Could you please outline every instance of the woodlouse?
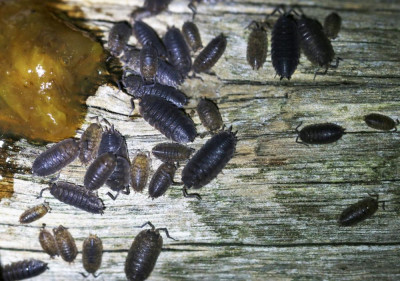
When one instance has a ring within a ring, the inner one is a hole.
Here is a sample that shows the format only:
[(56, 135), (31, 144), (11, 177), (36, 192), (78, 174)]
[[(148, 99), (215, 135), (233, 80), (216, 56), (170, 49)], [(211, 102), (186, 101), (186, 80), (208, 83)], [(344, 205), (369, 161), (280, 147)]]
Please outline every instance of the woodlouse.
[(123, 84), (128, 94), (132, 95), (136, 98), (141, 98), (146, 95), (152, 95), (160, 97), (174, 104), (178, 107), (182, 107), (188, 103), (188, 97), (184, 93), (179, 90), (169, 86), (163, 85), (156, 83), (153, 85), (144, 85), (143, 81), (142, 81), (141, 77), (134, 75), (130, 75), (123, 78)]
[(129, 23), (128, 23), (124, 21), (122, 22), (118, 22), (113, 25), (109, 32), (108, 41), (108, 46), (110, 53), (114, 56), (119, 56), (122, 52), (130, 37), (132, 33), (132, 28)]
[(167, 31), (163, 38), (163, 41), (167, 51), (168, 61), (180, 72), (183, 77), (186, 77), (190, 70), (192, 66), (192, 62), (189, 48), (181, 32), (178, 28), (174, 27), (170, 27)]
[(34, 161), (32, 166), (32, 170), (33, 174), (40, 176), (47, 176), (52, 174), (60, 170), (72, 162), (78, 157), (79, 151), (79, 145), (74, 139), (70, 138), (59, 142), (48, 149), (39, 155)]
[(341, 214), (338, 220), (338, 224), (341, 226), (351, 226), (365, 220), (373, 215), (377, 211), (379, 203), (378, 199), (378, 195), (375, 195), (376, 199), (372, 197), (368, 197), (361, 200), (356, 203), (351, 205), (344, 210)]
[(398, 131), (396, 125), (399, 124), (399, 120), (395, 121), (391, 118), (387, 116), (380, 114), (376, 113), (372, 113), (367, 115), (364, 117), (364, 120), (369, 127), (379, 130), (388, 131), (394, 129), (394, 131)]
[(216, 104), (210, 100), (205, 98), (201, 99), (197, 106), (197, 112), (202, 123), (204, 127), (206, 127), (209, 131), (214, 132), (221, 128), (223, 126), (223, 122), (222, 117)]
[(163, 42), (162, 41), (159, 37), (156, 31), (151, 27), (142, 21), (136, 21), (133, 25), (133, 33), (136, 38), (141, 45), (144, 46), (147, 44), (151, 44), (154, 48), (156, 48), (158, 55), (162, 57), (166, 57), (167, 55), (166, 49)]
[(160, 165), (160, 166), (156, 171), (152, 177), (152, 178), (149, 184), (149, 195), (152, 199), (157, 198), (163, 195), (174, 182), (175, 181), (173, 181), (176, 170), (177, 169), (175, 165), (167, 163), (164, 163)]
[(2, 279), (0, 280), (6, 281), (10, 281), (19, 280), (36, 277), (44, 272), (48, 269), (47, 263), (40, 260), (32, 259), (28, 259), (30, 260), (25, 260), (16, 262), (6, 265), (2, 268)]
[(130, 194), (129, 184), (130, 182), (130, 162), (126, 158), (121, 156), (117, 156), (116, 161), (116, 166), (114, 171), (107, 180), (106, 183), (112, 190), (117, 192), (117, 195), (112, 195), (109, 191), (107, 194), (111, 199), (115, 200), (119, 194), (120, 193), (126, 194), (126, 195)]
[(146, 81), (155, 82), (156, 75), (158, 66), (158, 56), (157, 51), (151, 44), (147, 44), (145, 45), (144, 45), (140, 52), (140, 71), (141, 75), (145, 82)]
[(143, 7), (138, 8), (133, 11), (130, 16), (132, 20), (136, 21), (146, 17), (153, 16), (154, 16), (162, 12), (168, 8), (168, 5), (173, 1), (171, 0), (145, 0)]
[(150, 159), (148, 153), (138, 153), (133, 160), (131, 164), (131, 185), (133, 189), (137, 192), (142, 192), (146, 185), (148, 180), (150, 168)]
[(49, 203), (45, 202), (43, 203), (35, 206), (31, 208), (22, 213), (19, 219), (19, 222), (23, 224), (30, 223), (37, 220), (41, 218), (48, 213), (51, 209), (49, 205)]
[[(292, 75), (295, 71), (299, 63), (300, 53), (300, 40), (297, 25), (295, 20), (292, 14), (284, 12), (278, 19), (274, 25), (272, 30), (271, 45), (271, 56), (272, 64), (275, 70), (277, 75), (279, 75), (280, 79), (286, 78), (290, 80)], [(282, 8), (278, 7), (271, 15)]]
[(50, 187), (42, 189), (38, 198), (42, 197), (43, 191), (50, 190), (50, 192), (55, 198), (64, 203), (68, 204), (86, 211), (92, 213), (99, 214), (103, 214), (103, 211), (105, 208), (102, 200), (93, 193), (82, 186), (79, 186), (71, 183), (59, 182), (52, 183)]
[(249, 27), (251, 30), (248, 40), (246, 57), (248, 62), (253, 70), (257, 70), (262, 67), (266, 60), (268, 48), (268, 40), (267, 35), (266, 24), (259, 22), (254, 22), (249, 25)]
[(84, 273), (80, 273), (86, 278), (91, 274), (96, 278), (102, 273), (95, 275), (96, 271), (100, 268), (102, 260), (103, 250), (103, 245), (101, 239), (96, 235), (89, 234), (89, 237), (84, 240), (82, 248), (82, 260), (84, 269), (90, 274), (85, 275)]
[[(303, 128), (299, 131), (298, 130), (302, 123), (301, 123), (296, 127), (296, 131), (298, 134), (296, 141), (297, 143), (314, 144), (327, 144), (332, 143), (340, 139), (345, 133), (345, 129), (338, 125), (331, 123), (324, 123), (308, 125)], [(301, 142), (297, 140), (300, 138)]]
[(183, 24), (182, 29), (182, 33), (187, 43), (191, 48), (193, 52), (195, 52), (200, 49), (203, 48), (202, 42), (199, 30), (198, 31), (197, 25), (193, 22), (188, 21)]
[(171, 163), (184, 161), (190, 158), (190, 157), (194, 150), (191, 148), (181, 144), (177, 143), (161, 143), (152, 148), (152, 154), (157, 158), (166, 163)]
[(158, 130), (168, 138), (180, 143), (192, 142), (195, 138), (197, 134), (194, 123), (190, 117), (173, 104), (159, 97), (147, 95), (142, 97), (139, 104), (140, 106), (140, 113), (147, 122)]
[(186, 189), (191, 188), (197, 189), (202, 187), (212, 181), (222, 170), (234, 155), (237, 141), (236, 134), (238, 132), (233, 133), (230, 129), (222, 131), (215, 135), (204, 144), (189, 161), (184, 168), (182, 172), (182, 181), (184, 184), (183, 193), (185, 197), (191, 196), (201, 198), (199, 194), (188, 194)]
[(205, 72), (212, 68), (217, 62), (223, 54), (226, 48), (227, 44), (227, 40), (225, 35), (221, 33), (220, 35), (211, 40), (208, 44), (199, 54), (195, 60), (193, 64), (193, 69), (195, 73)]
[(103, 132), (103, 128), (97, 123), (93, 123), (88, 126), (88, 127), (83, 133), (80, 140), (80, 149), (79, 158), (82, 163), (86, 165), (87, 164), (91, 162), (97, 155), (98, 149), (100, 144), (101, 138)]
[(51, 259), (52, 258), (57, 255), (58, 256), (59, 256), (59, 252), (57, 244), (53, 234), (45, 229), (45, 224), (43, 224), (43, 226), (39, 234), (39, 241), (42, 248), (46, 253), (50, 255)]
[(85, 175), (84, 180), (84, 186), (92, 191), (100, 188), (104, 184), (114, 171), (117, 164), (117, 156), (114, 154), (109, 152), (101, 155), (96, 158), (88, 168)]
[(165, 231), (167, 237), (174, 240), (169, 234), (167, 228), (159, 228), (155, 229), (154, 225), (148, 222), (141, 227), (143, 227), (148, 224), (153, 229), (142, 230), (135, 238), (128, 252), (125, 264), (125, 272), (126, 276), (129, 281), (139, 281), (146, 280), (150, 275), (154, 268), (161, 251), (163, 243), (163, 239), (159, 233), (159, 231)]
[(335, 39), (337, 36), (341, 28), (341, 24), (342, 20), (340, 16), (335, 12), (331, 12), (325, 19), (324, 24), (324, 31), (328, 38), (331, 39)]
[(68, 230), (68, 229), (61, 225), (57, 228), (54, 228), (53, 231), (59, 252), (63, 260), (70, 263), (74, 261), (78, 253), (77, 247), (75, 241), (73, 237)]
[(128, 159), (129, 159), (126, 142), (125, 138), (122, 135), (119, 131), (115, 129), (113, 125), (110, 126), (112, 127), (107, 129), (103, 132), (98, 151), (98, 156), (99, 156), (105, 153), (111, 153), (122, 156)]

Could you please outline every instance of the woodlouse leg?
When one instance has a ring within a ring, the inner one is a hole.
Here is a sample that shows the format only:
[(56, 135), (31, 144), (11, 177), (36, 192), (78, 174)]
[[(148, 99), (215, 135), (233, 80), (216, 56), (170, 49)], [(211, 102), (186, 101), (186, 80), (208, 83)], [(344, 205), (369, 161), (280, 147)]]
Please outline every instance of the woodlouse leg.
[(168, 231), (167, 228), (157, 228), (156, 231), (160, 231), (160, 230), (165, 232), (167, 237), (175, 241), (179, 241), (178, 240), (170, 236)]
[(49, 187), (42, 189), (40, 192), (39, 197), (38, 195), (37, 199), (42, 198), (43, 191), (48, 190), (50, 190), (50, 187)]
[(117, 192), (115, 196), (113, 195), (109, 192), (107, 192), (107, 194), (111, 199), (115, 201), (117, 198), (119, 194), (119, 192)]
[(182, 191), (183, 191), (183, 195), (185, 198), (189, 198), (194, 197), (199, 200), (203, 199), (201, 198), (200, 194), (196, 193), (188, 193), (186, 188), (183, 188)]

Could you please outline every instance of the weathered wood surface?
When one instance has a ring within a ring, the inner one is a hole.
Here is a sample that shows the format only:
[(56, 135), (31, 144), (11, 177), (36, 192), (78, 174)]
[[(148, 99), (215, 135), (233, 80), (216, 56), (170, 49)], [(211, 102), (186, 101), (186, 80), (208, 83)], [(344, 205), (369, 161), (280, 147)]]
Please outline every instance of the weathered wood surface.
[[(47, 186), (47, 180), (22, 173), (15, 173), (13, 197), (0, 202), (0, 251), (3, 264), (32, 256), (48, 261), (50, 269), (39, 280), (78, 280), (82, 271), (81, 254), (70, 266), (58, 258), (51, 260), (41, 250), (37, 237), (42, 222), (52, 227), (62, 224), (70, 229), (81, 250), (83, 239), (93, 232), (103, 239), (105, 249), (100, 280), (124, 280), (123, 265), (132, 240), (140, 230), (134, 227), (150, 220), (158, 227), (167, 227), (177, 242), (164, 238), (164, 248), (150, 280), (396, 280), (400, 279), (400, 169), (400, 137), (398, 132), (381, 133), (366, 127), (361, 116), (373, 112), (380, 112), (398, 119), (400, 106), (400, 31), (399, 26), (400, 4), (394, 1), (308, 1), (300, 4), (306, 14), (321, 20), (334, 9), (343, 17), (343, 29), (333, 44), (337, 55), (343, 59), (339, 68), (313, 81), (314, 67), (303, 57), (291, 81), (279, 81), (274, 75), (269, 55), (263, 68), (257, 72), (251, 70), (245, 58), (248, 31), (243, 28), (252, 20), (260, 19), (282, 1), (245, 0), (212, 6), (200, 5), (196, 20), (205, 44), (222, 31), (229, 36), (227, 50), (220, 62), (213, 69), (216, 75), (202, 75), (204, 80), (187, 80), (182, 88), (192, 99), (188, 109), (194, 108), (199, 97), (206, 96), (217, 101), (226, 124), (238, 131), (239, 140), (236, 155), (216, 180), (200, 190), (204, 200), (200, 201), (182, 198), (180, 187), (171, 188), (161, 199), (151, 200), (144, 194), (132, 194), (113, 201), (106, 196), (107, 188), (102, 188), (99, 193), (107, 206), (104, 216), (92, 215), (62, 204), (45, 192), (45, 198), (54, 210), (42, 219), (29, 225), (20, 225), (17, 220), (23, 210), (44, 200), (35, 199), (41, 189)], [(104, 86), (88, 100), (89, 112), (86, 127), (91, 116), (103, 116), (125, 135), (132, 158), (138, 149), (147, 151), (166, 139), (140, 118), (130, 118), (129, 96), (114, 87)], [(143, 1), (68, 1), (81, 8), (90, 26), (106, 31), (111, 27), (111, 21), (126, 20), (130, 11)], [(330, 121), (344, 126), (348, 133), (339, 142), (329, 145), (309, 147), (295, 143), (295, 127), (301, 122), (308, 124)], [(341, 228), (336, 225), (337, 217), (344, 208), (369, 194), (377, 192), (386, 203), (386, 210), (379, 209), (374, 217), (355, 227)], [(167, 25), (179, 26), (191, 17), (186, 1), (175, 0), (171, 5), (169, 11), (147, 21), (163, 35)], [(36, 147), (20, 141), (21, 151), (12, 157), (21, 171), (28, 170), (33, 160), (46, 147)], [(77, 161), (61, 172), (60, 179), (82, 184), (85, 168)], [(191, 146), (197, 149), (207, 140), (198, 138)], [(194, 120), (200, 133), (203, 129), (195, 115)], [(153, 158), (153, 172), (161, 162)], [(178, 182), (181, 166), (176, 177)]]

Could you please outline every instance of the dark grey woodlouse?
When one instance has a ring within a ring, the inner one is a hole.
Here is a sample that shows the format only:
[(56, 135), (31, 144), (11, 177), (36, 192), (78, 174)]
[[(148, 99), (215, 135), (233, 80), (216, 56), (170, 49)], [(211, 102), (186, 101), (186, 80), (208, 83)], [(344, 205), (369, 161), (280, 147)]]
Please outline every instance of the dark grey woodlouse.
[(183, 24), (182, 29), (182, 33), (187, 43), (191, 48), (193, 52), (195, 52), (202, 48), (203, 48), (202, 42), (199, 30), (197, 26), (197, 25), (193, 22), (188, 21)]
[(183, 77), (186, 77), (190, 70), (192, 66), (192, 62), (190, 54), (190, 50), (181, 32), (178, 28), (174, 27), (170, 27), (167, 31), (163, 38), (164, 45), (166, 46), (167, 52), (168, 60), (173, 66), (177, 68), (177, 69)]
[(150, 169), (150, 159), (148, 153), (138, 153), (133, 160), (131, 164), (131, 185), (133, 189), (137, 192), (142, 192), (146, 185), (148, 180)]
[(102, 273), (95, 275), (96, 271), (100, 268), (102, 261), (103, 249), (103, 245), (101, 239), (96, 235), (89, 234), (89, 237), (84, 240), (82, 248), (82, 260), (84, 269), (89, 273), (87, 275), (81, 273), (86, 279), (91, 273), (95, 279)]
[(145, 0), (143, 7), (140, 7), (136, 9), (132, 12), (130, 16), (132, 21), (142, 20), (141, 19), (159, 14), (167, 9), (169, 4), (173, 1), (171, 0)]
[(81, 209), (88, 212), (98, 214), (103, 214), (103, 211), (105, 208), (102, 200), (93, 193), (82, 186), (79, 186), (71, 183), (59, 182), (52, 183), (50, 187), (42, 189), (38, 198), (42, 197), (43, 191), (50, 190), (50, 193), (57, 199), (62, 202), (67, 204)]
[(152, 148), (152, 154), (157, 158), (166, 163), (171, 163), (184, 161), (190, 158), (191, 154), (193, 153), (194, 149), (178, 143), (161, 143)]
[(30, 223), (37, 220), (41, 218), (48, 213), (51, 209), (49, 205), (49, 203), (45, 202), (43, 203), (35, 206), (31, 208), (22, 213), (19, 219), (19, 222), (23, 224)]
[(152, 199), (157, 198), (163, 195), (174, 182), (174, 178), (176, 170), (177, 169), (175, 165), (167, 163), (164, 163), (160, 165), (160, 166), (153, 175), (149, 184), (149, 195)]
[(140, 52), (140, 72), (143, 79), (147, 82), (147, 81), (155, 83), (157, 70), (158, 66), (158, 56), (157, 51), (151, 44), (147, 44), (145, 45), (144, 45)]
[(214, 132), (218, 130), (223, 126), (223, 122), (222, 117), (216, 104), (210, 100), (205, 98), (201, 99), (197, 106), (197, 112), (202, 123), (204, 127), (206, 127), (209, 131)]
[(70, 263), (74, 261), (78, 253), (77, 247), (74, 239), (70, 232), (68, 231), (69, 230), (61, 225), (57, 228), (54, 228), (53, 231), (59, 252), (59, 253), (63, 260)]
[[(325, 68), (324, 74), (326, 73), (329, 67), (334, 68), (338, 67), (339, 58), (336, 62), (336, 65), (331, 65), (335, 55), (331, 42), (326, 35), (323, 30), (322, 26), (317, 20), (309, 18), (302, 14), (301, 19), (297, 20), (298, 27), (298, 31), (300, 35), (300, 42), (301, 48), (303, 52), (306, 56), (310, 62), (321, 67)], [(314, 80), (317, 73), (316, 71), (314, 78)]]
[(367, 115), (364, 117), (364, 120), (369, 127), (379, 130), (388, 131), (394, 129), (394, 131), (397, 131), (397, 124), (399, 124), (399, 120), (395, 121), (391, 118), (387, 116), (380, 114), (376, 113), (372, 113)]
[(324, 25), (324, 31), (328, 38), (331, 39), (335, 39), (337, 36), (341, 28), (342, 19), (341, 18), (336, 12), (332, 12), (325, 18)]
[(168, 138), (180, 143), (192, 142), (197, 135), (196, 129), (193, 121), (188, 115), (173, 104), (159, 97), (147, 95), (142, 97), (139, 104), (140, 108), (140, 113), (145, 120)]
[(129, 159), (127, 147), (125, 138), (122, 135), (119, 131), (115, 129), (113, 125), (111, 125), (111, 127), (107, 129), (103, 132), (98, 151), (98, 156), (108, 152), (111, 153), (122, 156), (128, 159)]
[[(278, 19), (274, 25), (272, 30), (271, 45), (271, 56), (272, 64), (276, 72), (280, 79), (286, 78), (290, 80), (299, 63), (300, 53), (300, 40), (296, 21), (292, 14), (284, 12)], [(279, 6), (271, 15), (283, 9)]]
[[(296, 131), (298, 134), (296, 141), (297, 143), (312, 144), (327, 144), (335, 142), (341, 138), (345, 133), (345, 129), (338, 125), (331, 123), (324, 123), (308, 125), (303, 128), (299, 131), (298, 130), (302, 123), (297, 126)], [(300, 138), (301, 142), (297, 140)]]
[(124, 22), (118, 22), (113, 25), (109, 32), (108, 41), (108, 48), (110, 52), (113, 56), (118, 56), (122, 53), (124, 48), (128, 41), (132, 33), (132, 28), (128, 22), (122, 21)]
[(86, 165), (87, 164), (91, 162), (97, 155), (98, 150), (100, 143), (103, 131), (103, 129), (100, 124), (96, 123), (91, 123), (88, 127), (83, 133), (80, 140), (80, 149), (79, 158), (82, 163)]
[(154, 48), (156, 48), (158, 55), (162, 57), (167, 57), (167, 53), (164, 44), (154, 29), (145, 23), (141, 21), (136, 21), (133, 25), (133, 34), (141, 45), (144, 46), (147, 44), (151, 44)]
[(266, 24), (259, 22), (252, 22), (249, 26), (251, 32), (248, 38), (246, 57), (248, 62), (253, 70), (257, 70), (262, 67), (266, 60), (268, 48), (268, 39), (267, 35)]
[[(378, 199), (378, 195), (376, 195), (375, 198), (371, 197), (367, 197), (348, 207), (342, 212), (338, 220), (338, 224), (341, 226), (351, 226), (356, 224), (369, 218), (377, 211), (379, 203)], [(384, 209), (384, 204), (383, 207)]]
[(155, 229), (154, 225), (148, 222), (141, 227), (143, 227), (148, 224), (153, 229), (142, 230), (135, 238), (128, 252), (125, 264), (125, 272), (126, 276), (129, 281), (139, 281), (146, 280), (150, 275), (154, 268), (161, 251), (163, 243), (163, 240), (159, 232), (160, 231), (165, 231), (167, 237), (174, 240), (176, 240), (169, 235), (167, 228), (159, 228)]
[(85, 175), (84, 180), (84, 186), (88, 189), (92, 191), (100, 188), (104, 184), (114, 171), (116, 167), (117, 163), (117, 157), (114, 153), (107, 152), (97, 157), (88, 168)]
[(211, 69), (217, 62), (223, 54), (226, 48), (227, 44), (227, 40), (225, 35), (221, 33), (220, 35), (211, 40), (208, 44), (199, 54), (196, 58), (193, 64), (193, 69), (195, 73), (205, 72)]
[(55, 255), (59, 256), (59, 252), (57, 244), (55, 238), (52, 233), (46, 230), (45, 228), (45, 224), (43, 224), (43, 226), (39, 234), (39, 241), (42, 248), (51, 258), (54, 258)]
[(156, 83), (153, 85), (144, 85), (144, 84), (140, 76), (132, 75), (127, 76), (123, 78), (123, 83), (124, 87), (128, 94), (130, 94), (136, 98), (141, 98), (146, 95), (152, 95), (160, 97), (172, 103), (178, 107), (181, 108), (188, 103), (188, 97), (184, 93), (179, 90), (169, 86), (163, 85)]
[(42, 153), (37, 157), (33, 163), (32, 168), (33, 174), (40, 176), (47, 176), (52, 174), (60, 170), (72, 162), (78, 157), (79, 153), (79, 145), (74, 139), (70, 138), (59, 142), (48, 149)]
[(203, 187), (217, 177), (217, 176), (231, 159), (235, 153), (237, 140), (236, 135), (237, 132), (233, 133), (230, 129), (221, 131), (206, 142), (194, 155), (185, 166), (182, 172), (182, 181), (184, 184), (183, 193), (185, 197), (194, 197), (201, 198), (199, 194), (188, 194), (187, 189), (192, 188), (197, 189)]
[(6, 281), (10, 281), (21, 280), (35, 277), (45, 272), (48, 268), (48, 264), (40, 260), (32, 259), (28, 259), (30, 260), (25, 260), (16, 262), (3, 266), (2, 271), (2, 279), (0, 280)]
[(112, 190), (117, 192), (117, 195), (112, 195), (109, 191), (107, 194), (111, 199), (115, 200), (119, 194), (120, 193), (122, 193), (129, 196), (130, 192), (129, 185), (131, 177), (130, 176), (130, 162), (125, 157), (121, 156), (117, 156), (116, 161), (116, 166), (114, 171), (107, 180), (106, 183)]

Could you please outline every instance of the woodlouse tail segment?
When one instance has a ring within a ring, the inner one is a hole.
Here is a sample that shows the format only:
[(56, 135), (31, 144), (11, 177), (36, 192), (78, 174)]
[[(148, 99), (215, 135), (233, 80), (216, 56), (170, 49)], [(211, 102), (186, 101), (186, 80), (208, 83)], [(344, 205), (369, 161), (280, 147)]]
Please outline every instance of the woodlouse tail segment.
[(176, 239), (170, 236), (168, 231), (167, 228), (157, 228), (156, 231), (163, 231), (165, 232), (167, 237), (175, 241), (178, 241), (178, 239)]
[(45, 188), (41, 190), (39, 196), (38, 194), (37, 199), (42, 198), (42, 195), (45, 190), (50, 190), (50, 187), (46, 187), (48, 188)]
[(199, 195), (201, 194), (195, 193), (189, 193), (188, 194), (187, 189), (185, 186), (182, 190), (183, 192), (183, 196), (186, 198), (191, 198), (195, 197), (196, 199), (200, 200), (203, 198)]

